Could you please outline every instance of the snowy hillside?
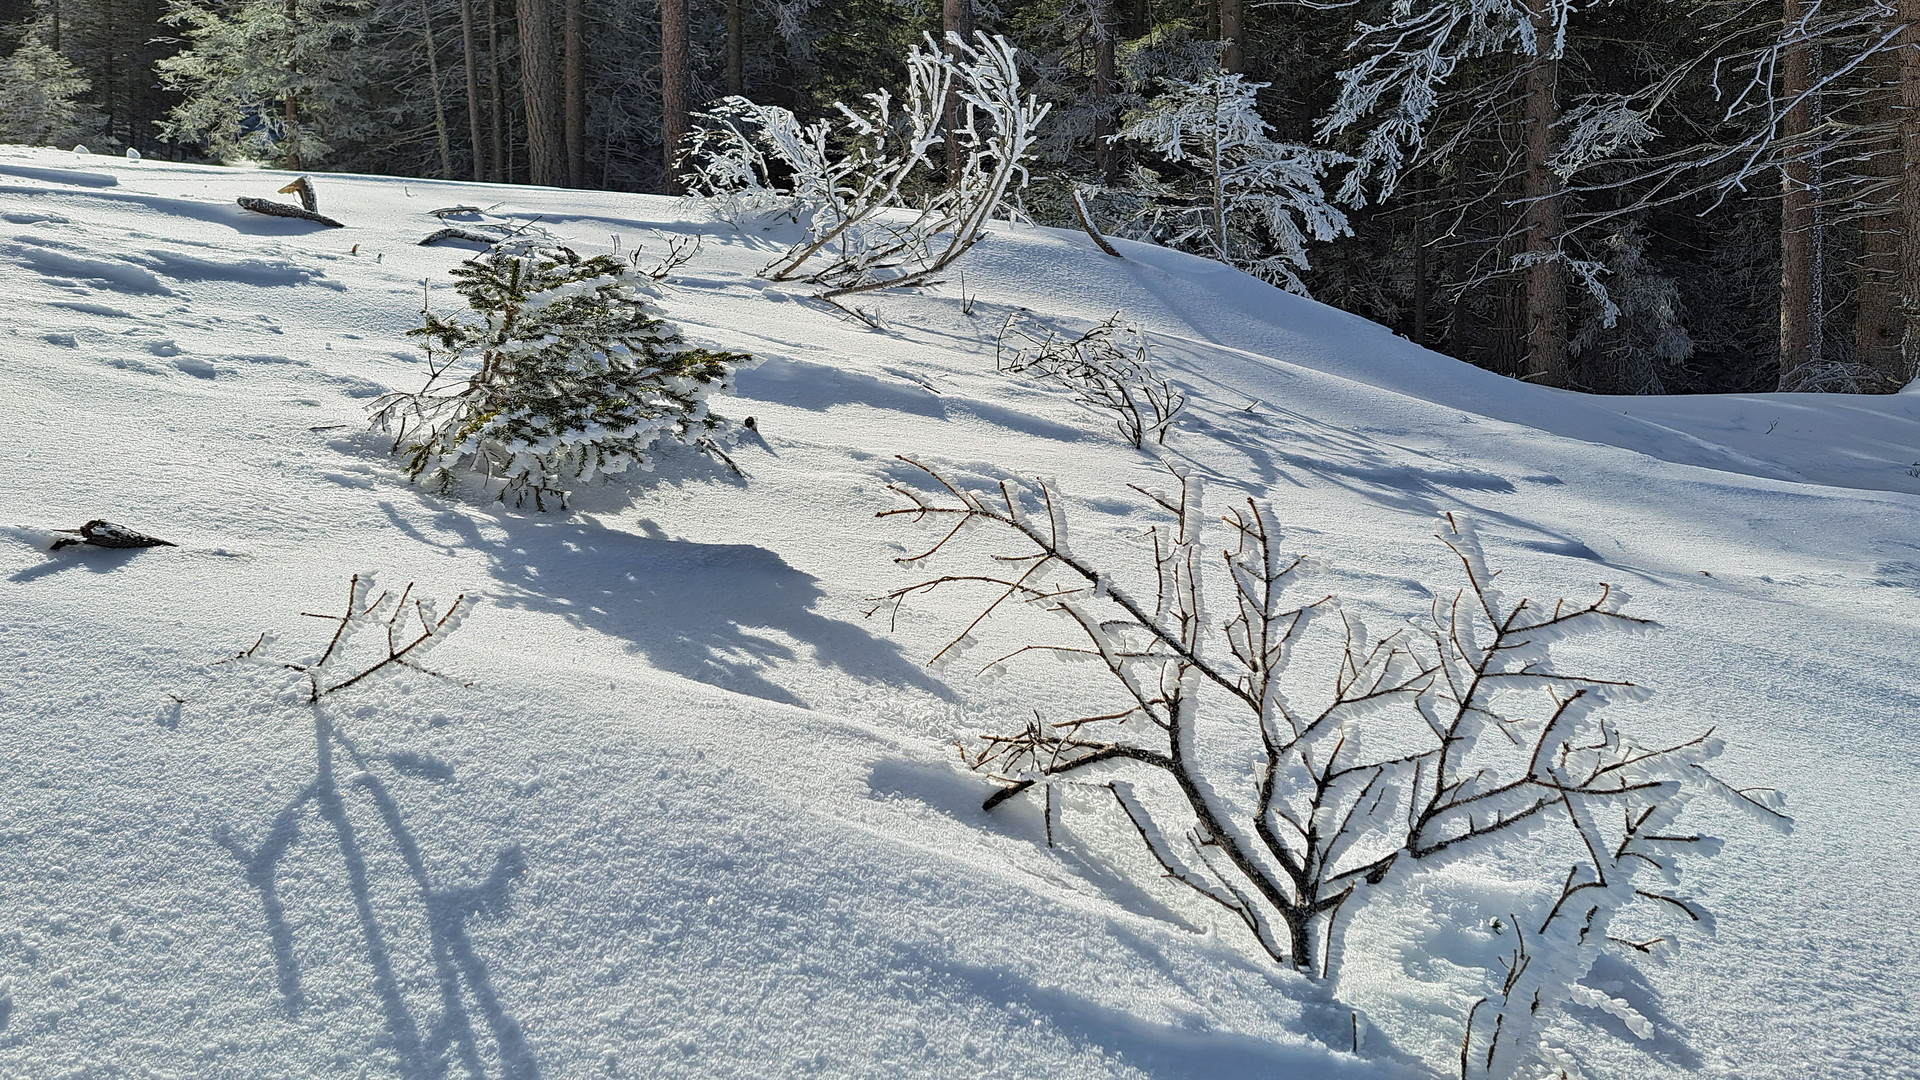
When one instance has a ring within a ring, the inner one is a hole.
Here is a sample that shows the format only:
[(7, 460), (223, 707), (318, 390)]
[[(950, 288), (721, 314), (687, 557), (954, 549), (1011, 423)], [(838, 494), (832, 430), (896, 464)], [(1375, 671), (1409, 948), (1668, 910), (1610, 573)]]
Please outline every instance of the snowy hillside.
[[(1619, 964), (1589, 978), (1655, 1022), (1648, 1040), (1595, 1009), (1558, 1036), (1595, 1077), (1920, 1077), (1920, 419), (1920, 396), (1607, 399), (1524, 386), (1418, 348), (1371, 324), (1193, 257), (1127, 243), (1116, 261), (1076, 233), (999, 227), (938, 290), (861, 298), (876, 327), (755, 276), (776, 244), (669, 198), (325, 175), (313, 182), (340, 230), (242, 212), (236, 196), (273, 197), (288, 175), (0, 148), (0, 421), (10, 466), (0, 492), (0, 815), (0, 1076), (1383, 1077), (1450, 1075), (1478, 972), (1445, 905), (1486, 882), (1435, 878), (1431, 915), (1371, 931), (1398, 943), (1350, 960), (1336, 996), (1269, 962), (1238, 925), (1142, 867), (1111, 812), (1084, 805), (1052, 848), (1031, 799), (983, 813), (992, 785), (958, 766), (955, 739), (1075, 705), (1084, 669), (1045, 664), (1002, 682), (923, 665), (970, 607), (925, 605), (890, 626), (868, 599), (916, 580), (892, 561), (926, 535), (889, 519), (908, 454), (975, 486), (1006, 476), (1058, 478), (1083, 547), (1132, 570), (1158, 464), (1065, 394), (995, 371), (994, 335), (1012, 309), (1076, 331), (1123, 310), (1191, 401), (1163, 452), (1208, 479), (1215, 508), (1248, 494), (1273, 501), (1292, 544), (1321, 560), (1323, 585), (1388, 618), (1420, 612), (1459, 569), (1432, 534), (1440, 510), (1471, 515), (1509, 592), (1584, 597), (1598, 580), (1626, 588), (1658, 633), (1579, 643), (1579, 662), (1657, 692), (1615, 718), (1654, 739), (1718, 728), (1725, 776), (1784, 790), (1798, 826), (1786, 837), (1704, 804), (1695, 820), (1727, 844), (1688, 875), (1719, 925), (1646, 976)], [(544, 228), (583, 251), (663, 252), (673, 237), (704, 238), (661, 299), (690, 340), (762, 359), (718, 410), (757, 427), (728, 450), (746, 478), (691, 450), (546, 515), (410, 486), (366, 423), (368, 402), (426, 378), (413, 338), (421, 306), (458, 307), (446, 273), (474, 248), (414, 245), (439, 224), (427, 211), (463, 203)], [(280, 656), (318, 648), (355, 572), (372, 569), (385, 585), (484, 600), (421, 677), (387, 680), (335, 713), (355, 752), (317, 773), (314, 723), (222, 660), (275, 633)], [(104, 517), (180, 544), (146, 551), (44, 550), (47, 532)]]

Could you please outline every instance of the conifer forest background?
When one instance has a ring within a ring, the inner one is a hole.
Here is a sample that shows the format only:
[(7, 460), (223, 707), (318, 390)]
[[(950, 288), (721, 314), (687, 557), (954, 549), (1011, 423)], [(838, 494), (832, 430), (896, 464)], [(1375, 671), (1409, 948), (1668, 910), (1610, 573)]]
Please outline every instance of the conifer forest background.
[[(0, 0), (0, 140), (185, 160), (649, 192), (682, 190), (681, 153), (719, 99), (737, 95), (814, 121), (883, 87), (900, 94), (909, 48), (949, 31), (998, 33), (1018, 47), (1023, 86), (1050, 107), (1019, 204), (1034, 222), (1071, 227), (1189, 247), (1256, 271), (1297, 250), (1278, 283), (1384, 324), (1418, 343), (1517, 378), (1599, 393), (1894, 392), (1913, 380), (1920, 355), (1920, 0), (1349, 0), (284, 0)], [(1154, 143), (1145, 121), (1180, 94), (1209, 108), (1212, 141), (1193, 154)], [(1312, 235), (1297, 235), (1294, 212), (1227, 214), (1234, 182), (1249, 191), (1325, 192)], [(1218, 227), (1206, 245), (1185, 225), (1211, 208)]]

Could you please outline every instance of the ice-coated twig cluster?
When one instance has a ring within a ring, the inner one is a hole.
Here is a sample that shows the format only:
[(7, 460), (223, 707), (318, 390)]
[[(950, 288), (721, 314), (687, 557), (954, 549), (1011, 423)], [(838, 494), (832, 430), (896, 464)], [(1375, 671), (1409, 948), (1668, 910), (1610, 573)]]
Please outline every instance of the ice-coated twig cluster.
[[(1228, 545), (1218, 564), (1208, 557), (1199, 480), (1176, 470), (1173, 492), (1140, 492), (1173, 520), (1150, 530), (1154, 574), (1138, 594), (1066, 544), (1066, 506), (1047, 482), (1032, 489), (1045, 518), (1025, 511), (1026, 491), (1010, 480), (989, 495), (972, 491), (909, 459), (938, 485), (936, 496), (896, 485), (911, 505), (879, 515), (937, 523), (946, 531), (929, 547), (900, 561), (916, 565), (943, 554), (969, 526), (997, 528), (1016, 541), (980, 572), (929, 577), (880, 597), (876, 611), (949, 589), (984, 588), (991, 598), (938, 655), (944, 659), (974, 641), (993, 614), (1020, 603), (1057, 615), (1072, 629), (1065, 640), (1028, 640), (987, 665), (991, 670), (1036, 653), (1089, 660), (1108, 674), (1111, 697), (1081, 715), (1051, 720), (1036, 714), (1014, 729), (982, 733), (966, 752), (968, 765), (1003, 782), (988, 810), (1030, 789), (1069, 781), (1104, 785), (1164, 873), (1235, 916), (1274, 960), (1321, 979), (1337, 975), (1350, 916), (1385, 884), (1458, 860), (1520, 850), (1519, 836), (1555, 826), (1583, 853), (1571, 865), (1536, 863), (1539, 888), (1557, 890), (1550, 908), (1514, 927), (1515, 949), (1494, 991), (1472, 1009), (1462, 1053), (1472, 1076), (1507, 1077), (1546, 1054), (1540, 1030), (1606, 948), (1637, 958), (1665, 951), (1670, 935), (1617, 939), (1608, 933), (1615, 913), (1628, 908), (1696, 927), (1707, 915), (1677, 889), (1680, 863), (1717, 845), (1674, 824), (1689, 798), (1711, 793), (1773, 825), (1787, 825), (1774, 792), (1735, 790), (1706, 768), (1721, 747), (1711, 732), (1670, 745), (1644, 745), (1602, 716), (1602, 705), (1646, 696), (1636, 685), (1560, 668), (1552, 645), (1601, 630), (1641, 631), (1652, 624), (1623, 612), (1624, 594), (1604, 584), (1593, 601), (1544, 604), (1503, 596), (1468, 523), (1445, 514), (1438, 535), (1460, 565), (1464, 584), (1435, 592), (1430, 610), (1408, 626), (1377, 637), (1333, 595), (1294, 598), (1308, 563), (1284, 550), (1274, 509), (1250, 499), (1224, 516)], [(1213, 622), (1202, 599), (1216, 576), (1228, 587), (1229, 618)], [(1257, 754), (1250, 776), (1221, 764), (1244, 760), (1242, 745)], [(1313, 650), (1314, 671), (1294, 662), (1301, 648)]]
[(1062, 387), (1083, 404), (1113, 413), (1121, 436), (1135, 448), (1143, 448), (1150, 437), (1155, 444), (1164, 444), (1170, 425), (1187, 404), (1185, 394), (1154, 370), (1146, 335), (1136, 327), (1123, 324), (1119, 312), (1079, 336), (1068, 339), (1051, 330), (1041, 335), (1025, 327), (1020, 311), (1010, 312), (995, 342), (996, 367), (1004, 373), (1024, 375)]
[[(876, 289), (925, 285), (978, 242), (988, 221), (1008, 215), (1007, 196), (1027, 183), (1026, 163), (1048, 106), (1022, 91), (1015, 48), (1001, 36), (977, 33), (969, 40), (949, 32), (943, 49), (931, 36), (908, 52), (906, 90), (898, 102), (885, 89), (868, 94), (861, 108), (835, 103), (838, 117), (803, 126), (790, 111), (732, 96), (700, 115), (689, 141), (684, 178), (689, 190), (708, 197), (728, 220), (771, 209), (784, 210), (805, 223), (807, 234), (762, 270), (772, 280), (802, 280), (823, 286), (826, 300)], [(952, 141), (960, 145), (958, 172), (934, 183), (932, 149)], [(957, 123), (946, 127), (942, 115), (950, 98), (958, 100)]]

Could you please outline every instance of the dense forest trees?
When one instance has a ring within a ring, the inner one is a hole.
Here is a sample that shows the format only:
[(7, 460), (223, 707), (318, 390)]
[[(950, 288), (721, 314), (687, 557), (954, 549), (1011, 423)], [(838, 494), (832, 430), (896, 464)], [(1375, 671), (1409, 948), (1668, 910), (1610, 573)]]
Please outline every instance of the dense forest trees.
[(1017, 43), (1027, 82), (1052, 106), (1024, 211), (1042, 224), (1074, 225), (1079, 202), (1106, 232), (1186, 247), (1387, 324), (1415, 341), (1521, 379), (1606, 393), (1789, 390), (1889, 392), (1912, 380), (1920, 353), (1920, 0), (1357, 0), (1339, 4), (1230, 0), (160, 0), (0, 0), (0, 140), (136, 148), (149, 155), (623, 190), (679, 191), (678, 156), (705, 105), (729, 94), (791, 109), (806, 121), (903, 77), (902, 56), (926, 32), (985, 30)]

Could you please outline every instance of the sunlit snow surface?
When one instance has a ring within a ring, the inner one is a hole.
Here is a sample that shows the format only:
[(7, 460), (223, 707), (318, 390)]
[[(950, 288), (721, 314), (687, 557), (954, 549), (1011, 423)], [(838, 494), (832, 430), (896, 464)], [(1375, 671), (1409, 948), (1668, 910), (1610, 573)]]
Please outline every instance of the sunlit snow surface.
[[(1700, 822), (1729, 842), (1690, 879), (1720, 928), (1650, 975), (1606, 967), (1591, 980), (1656, 1020), (1650, 1043), (1569, 1028), (1563, 1036), (1598, 1076), (1920, 1076), (1920, 672), (1920, 396), (1601, 399), (1523, 386), (1414, 347), (1366, 321), (1270, 290), (1214, 263), (1129, 244), (1115, 261), (1076, 233), (998, 230), (932, 293), (864, 298), (878, 330), (754, 276), (781, 234), (732, 227), (666, 198), (319, 175), (314, 184), (338, 231), (239, 211), (236, 195), (271, 197), (285, 175), (0, 148), (0, 436), (5, 442), (0, 579), (0, 1076), (1371, 1077), (1450, 1072), (1475, 954), (1459, 897), (1498, 894), (1487, 880), (1429, 879), (1430, 916), (1402, 908), (1357, 926), (1340, 995), (1370, 1018), (1356, 1058), (1349, 1012), (1265, 961), (1240, 929), (1152, 875), (1111, 814), (1088, 797), (1050, 850), (1032, 805), (979, 812), (986, 785), (954, 767), (953, 737), (1078, 704), (1093, 670), (1049, 665), (992, 685), (921, 666), (964, 609), (941, 603), (894, 626), (863, 616), (867, 597), (912, 580), (890, 560), (926, 534), (876, 519), (908, 452), (976, 485), (1008, 474), (1057, 478), (1069, 497), (1079, 550), (1132, 570), (1144, 515), (1127, 484), (1156, 484), (1156, 465), (1062, 395), (994, 373), (993, 334), (1013, 307), (1076, 331), (1120, 309), (1151, 333), (1164, 367), (1194, 397), (1166, 452), (1211, 478), (1214, 506), (1251, 494), (1275, 501), (1296, 545), (1324, 559), (1326, 588), (1409, 615), (1454, 579), (1429, 520), (1441, 508), (1473, 514), (1510, 596), (1625, 586), (1662, 633), (1585, 645), (1574, 660), (1655, 687), (1655, 702), (1616, 717), (1649, 737), (1719, 728), (1729, 777), (1783, 787), (1800, 825), (1785, 839), (1709, 811)], [(427, 211), (463, 203), (542, 226), (584, 250), (663, 252), (670, 237), (704, 235), (663, 302), (692, 339), (765, 358), (721, 411), (759, 423), (731, 452), (750, 480), (689, 453), (546, 516), (409, 487), (364, 424), (369, 400), (425, 378), (410, 338), (422, 301), (454, 307), (446, 271), (473, 248), (414, 246), (439, 224)], [(361, 755), (333, 778), (356, 843), (300, 800), (316, 781), (313, 723), (215, 662), (274, 630), (288, 656), (319, 645), (356, 569), (439, 596), (479, 593), (486, 603), (432, 664), (470, 687), (422, 676), (383, 683), (334, 711)], [(33, 541), (100, 516), (180, 543), (178, 550), (43, 552)]]

